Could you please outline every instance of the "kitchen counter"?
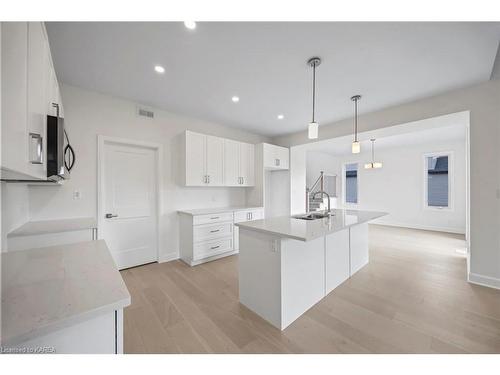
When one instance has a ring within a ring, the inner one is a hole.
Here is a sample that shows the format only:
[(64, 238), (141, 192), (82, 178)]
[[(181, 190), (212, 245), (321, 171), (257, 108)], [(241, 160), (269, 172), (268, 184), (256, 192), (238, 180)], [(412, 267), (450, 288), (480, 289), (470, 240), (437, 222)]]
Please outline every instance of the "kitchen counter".
[(256, 207), (258, 206), (253, 207), (239, 206), (235, 206), (231, 207), (211, 208), (196, 209), (180, 210), (178, 210), (179, 213), (191, 215), (195, 216), (196, 215), (214, 214), (226, 212), (237, 211), (241, 211), (253, 209), (260, 209), (263, 207)]
[(8, 237), (30, 236), (51, 233), (58, 233), (83, 230), (97, 228), (97, 223), (95, 218), (77, 218), (53, 220), (33, 221), (28, 222), (7, 234)]
[(305, 220), (294, 218), (289, 216), (277, 217), (234, 224), (238, 227), (287, 238), (303, 241), (309, 241), (328, 234), (343, 230), (351, 226), (361, 224), (378, 218), (387, 214), (383, 212), (339, 209), (333, 209), (334, 215), (328, 218), (313, 220)]
[(115, 264), (104, 240), (98, 240), (66, 245), (3, 253), (1, 257), (2, 265), (2, 345), (16, 345), (22, 342), (93, 319), (104, 314), (123, 309), (131, 303), (131, 298), (126, 286)]

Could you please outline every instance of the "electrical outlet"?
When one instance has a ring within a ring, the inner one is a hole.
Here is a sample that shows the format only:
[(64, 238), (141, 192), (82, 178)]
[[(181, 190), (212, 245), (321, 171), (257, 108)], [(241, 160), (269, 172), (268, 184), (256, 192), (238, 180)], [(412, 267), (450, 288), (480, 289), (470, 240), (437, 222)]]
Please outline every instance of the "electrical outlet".
[(73, 199), (76, 200), (80, 200), (82, 195), (81, 192), (82, 191), (76, 190), (73, 193)]

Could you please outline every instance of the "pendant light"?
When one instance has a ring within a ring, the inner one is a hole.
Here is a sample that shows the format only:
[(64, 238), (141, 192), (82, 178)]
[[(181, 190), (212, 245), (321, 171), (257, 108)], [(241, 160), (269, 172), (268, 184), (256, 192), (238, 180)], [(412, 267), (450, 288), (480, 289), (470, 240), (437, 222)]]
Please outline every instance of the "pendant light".
[(374, 155), (374, 145), (375, 139), (371, 139), (370, 141), (372, 142), (372, 159), (371, 163), (366, 163), (364, 166), (365, 169), (373, 169), (382, 168), (382, 163), (380, 162), (375, 162)]
[(312, 67), (313, 69), (312, 95), (312, 121), (308, 125), (308, 139), (318, 139), (318, 134), (319, 126), (315, 119), (315, 94), (316, 89), (315, 85), (316, 71), (316, 67), (321, 64), (321, 59), (318, 57), (313, 57), (308, 60), (308, 65)]
[(354, 140), (352, 143), (352, 153), (355, 154), (360, 153), (360, 142), (359, 142), (357, 137), (358, 129), (357, 119), (358, 115), (358, 102), (361, 98), (361, 95), (355, 95), (351, 97), (351, 100), (354, 101), (355, 105), (354, 127)]

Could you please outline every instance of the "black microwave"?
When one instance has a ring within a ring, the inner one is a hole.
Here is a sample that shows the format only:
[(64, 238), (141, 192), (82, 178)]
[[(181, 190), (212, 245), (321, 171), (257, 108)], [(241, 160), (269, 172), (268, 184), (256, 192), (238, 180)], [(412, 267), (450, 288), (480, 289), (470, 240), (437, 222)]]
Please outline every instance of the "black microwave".
[(75, 159), (73, 150), (67, 141), (67, 136), (64, 127), (64, 120), (62, 117), (47, 115), (46, 142), (47, 179), (55, 181), (66, 180), (70, 178), (70, 171), (74, 163)]

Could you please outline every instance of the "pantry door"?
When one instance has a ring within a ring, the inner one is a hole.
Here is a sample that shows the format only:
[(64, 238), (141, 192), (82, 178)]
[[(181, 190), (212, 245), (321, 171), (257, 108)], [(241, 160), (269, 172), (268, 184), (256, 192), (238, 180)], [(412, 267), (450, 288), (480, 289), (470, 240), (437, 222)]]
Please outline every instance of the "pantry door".
[(105, 240), (118, 268), (122, 269), (158, 261), (158, 150), (147, 146), (130, 144), (103, 139), (100, 143), (100, 171), (99, 238)]

